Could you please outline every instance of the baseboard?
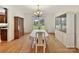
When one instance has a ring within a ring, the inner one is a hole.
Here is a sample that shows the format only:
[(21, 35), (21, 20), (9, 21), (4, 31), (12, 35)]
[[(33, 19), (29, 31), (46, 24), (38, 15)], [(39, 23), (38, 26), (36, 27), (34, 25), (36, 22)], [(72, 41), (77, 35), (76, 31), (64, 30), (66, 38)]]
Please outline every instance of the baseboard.
[(11, 42), (17, 39), (13, 39), (6, 42)]
[[(52, 34), (55, 35), (55, 33), (53, 32), (48, 32), (48, 34)], [(28, 33), (24, 33), (24, 35), (32, 33), (30, 32), (26, 32)]]
[(55, 35), (55, 33), (51, 32), (49, 33), (48, 31), (48, 34), (52, 34)]
[(79, 50), (79, 48), (76, 48), (76, 50)]
[(30, 34), (32, 32), (27, 32), (29, 33), (24, 33), (24, 36), (26, 34)]

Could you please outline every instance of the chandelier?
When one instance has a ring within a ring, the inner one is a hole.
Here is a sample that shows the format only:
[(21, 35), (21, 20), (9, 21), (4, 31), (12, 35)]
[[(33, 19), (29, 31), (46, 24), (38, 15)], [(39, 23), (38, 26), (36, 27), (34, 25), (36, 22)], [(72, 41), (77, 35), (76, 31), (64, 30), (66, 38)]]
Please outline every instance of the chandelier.
[(39, 5), (37, 5), (37, 9), (34, 13), (34, 15), (38, 17), (42, 16), (42, 12), (39, 8)]

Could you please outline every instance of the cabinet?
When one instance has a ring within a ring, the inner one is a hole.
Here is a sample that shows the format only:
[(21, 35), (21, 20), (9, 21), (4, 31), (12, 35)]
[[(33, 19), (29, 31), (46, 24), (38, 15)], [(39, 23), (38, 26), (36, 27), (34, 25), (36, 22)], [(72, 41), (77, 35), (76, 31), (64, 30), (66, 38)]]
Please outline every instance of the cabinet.
[(56, 16), (55, 25), (56, 29), (60, 31), (66, 32), (66, 14), (62, 14), (64, 15), (61, 15), (57, 17)]
[(58, 40), (65, 46), (68, 48), (74, 48), (75, 46), (75, 14), (73, 13), (68, 12), (68, 13), (63, 14), (56, 17), (55, 22), (55, 35)]
[(4, 23), (5, 21), (5, 15), (0, 15), (0, 23)]
[(7, 17), (7, 10), (8, 12), (7, 8), (1, 8), (0, 6), (0, 37), (1, 41), (0, 39), (1, 43), (3, 41), (7, 41), (8, 40), (7, 37), (8, 28)]
[(14, 38), (17, 39), (24, 35), (24, 19), (21, 17), (15, 16), (14, 19)]
[(7, 23), (7, 11), (8, 13), (7, 8), (5, 8), (1, 9), (5, 12), (0, 12), (0, 23)]
[(7, 28), (1, 28), (1, 41), (7, 41)]

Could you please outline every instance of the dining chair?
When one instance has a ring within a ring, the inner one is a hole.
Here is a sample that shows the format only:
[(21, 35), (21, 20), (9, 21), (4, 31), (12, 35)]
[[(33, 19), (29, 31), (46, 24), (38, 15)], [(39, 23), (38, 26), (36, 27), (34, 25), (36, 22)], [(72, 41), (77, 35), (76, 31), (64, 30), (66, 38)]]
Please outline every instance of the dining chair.
[(43, 47), (43, 53), (45, 53), (46, 43), (45, 36), (45, 32), (36, 32), (36, 39), (35, 50), (36, 54), (38, 51), (38, 47), (41, 46)]

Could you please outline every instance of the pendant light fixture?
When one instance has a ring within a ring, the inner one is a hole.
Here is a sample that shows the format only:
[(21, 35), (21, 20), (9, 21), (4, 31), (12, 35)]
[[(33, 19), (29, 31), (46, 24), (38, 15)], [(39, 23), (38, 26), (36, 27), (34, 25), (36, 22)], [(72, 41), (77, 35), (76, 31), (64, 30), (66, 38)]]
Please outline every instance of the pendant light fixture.
[(42, 16), (42, 12), (39, 8), (39, 5), (37, 5), (37, 9), (34, 13), (34, 15), (38, 17)]

